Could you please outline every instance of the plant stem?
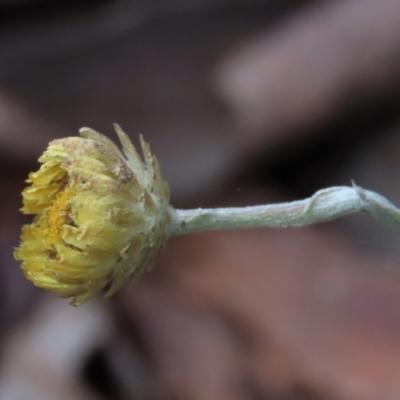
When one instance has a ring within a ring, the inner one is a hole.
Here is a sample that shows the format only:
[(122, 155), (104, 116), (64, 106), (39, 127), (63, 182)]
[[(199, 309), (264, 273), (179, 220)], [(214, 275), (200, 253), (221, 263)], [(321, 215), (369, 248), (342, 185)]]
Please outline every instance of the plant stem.
[(332, 187), (318, 191), (312, 197), (302, 200), (291, 202), (248, 207), (183, 210), (171, 209), (171, 221), (168, 234), (172, 236), (201, 231), (243, 228), (264, 227), (275, 227), (279, 228), (298, 227), (331, 220), (357, 212), (363, 212), (367, 213), (400, 233), (400, 210), (382, 196), (369, 190), (365, 190), (353, 184), (353, 187)]

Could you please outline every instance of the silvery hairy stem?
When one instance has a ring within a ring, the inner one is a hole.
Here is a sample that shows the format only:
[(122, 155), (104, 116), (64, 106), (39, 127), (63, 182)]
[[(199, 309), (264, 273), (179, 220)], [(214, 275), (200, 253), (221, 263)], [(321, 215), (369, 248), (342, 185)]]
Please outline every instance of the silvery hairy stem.
[(201, 231), (261, 227), (273, 227), (277, 228), (298, 227), (331, 220), (358, 212), (365, 212), (400, 233), (400, 210), (384, 197), (374, 192), (362, 188), (353, 184), (353, 187), (333, 187), (320, 190), (308, 199), (290, 202), (247, 207), (180, 210), (171, 209), (171, 222), (168, 228), (168, 233), (172, 236)]

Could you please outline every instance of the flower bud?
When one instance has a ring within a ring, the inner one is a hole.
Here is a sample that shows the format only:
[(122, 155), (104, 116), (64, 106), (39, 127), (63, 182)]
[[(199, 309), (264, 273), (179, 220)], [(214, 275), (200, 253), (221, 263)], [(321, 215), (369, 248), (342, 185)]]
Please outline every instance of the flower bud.
[(167, 239), (166, 229), (170, 221), (169, 188), (162, 178), (157, 160), (151, 153), (148, 145), (140, 138), (144, 161), (140, 157), (126, 134), (116, 124), (116, 130), (122, 144), (124, 156), (113, 142), (106, 137), (88, 128), (81, 128), (80, 136), (53, 140), (39, 160), (42, 165), (38, 171), (30, 174), (27, 182), (31, 184), (23, 192), (23, 213), (35, 215), (32, 224), (23, 226), (20, 245), (15, 251), (15, 259), (20, 260), (25, 276), (38, 287), (56, 292), (61, 297), (73, 297), (71, 304), (80, 305), (101, 289), (107, 287), (107, 296), (112, 295), (126, 280), (136, 278), (142, 271), (150, 266), (157, 252)]

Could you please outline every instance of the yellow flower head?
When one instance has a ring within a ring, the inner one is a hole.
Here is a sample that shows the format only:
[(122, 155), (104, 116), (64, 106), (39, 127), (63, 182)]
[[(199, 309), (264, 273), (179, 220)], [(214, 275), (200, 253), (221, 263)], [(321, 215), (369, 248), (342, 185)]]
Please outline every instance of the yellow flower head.
[(118, 135), (123, 147), (124, 157), (113, 142), (104, 136), (88, 128), (81, 128), (79, 137), (53, 140), (39, 160), (42, 165), (38, 171), (30, 174), (27, 182), (31, 184), (23, 192), (23, 213), (36, 215), (32, 223), (23, 227), (20, 246), (15, 251), (15, 258), (21, 261), (25, 276), (38, 287), (57, 292), (60, 297), (73, 297), (72, 305), (82, 304), (98, 291), (107, 286), (107, 295), (111, 295), (129, 278), (134, 278), (150, 265), (157, 251), (166, 242), (166, 228), (170, 221), (168, 185), (162, 179), (158, 163), (145, 142), (140, 137), (144, 158), (144, 163), (125, 133), (116, 125)]

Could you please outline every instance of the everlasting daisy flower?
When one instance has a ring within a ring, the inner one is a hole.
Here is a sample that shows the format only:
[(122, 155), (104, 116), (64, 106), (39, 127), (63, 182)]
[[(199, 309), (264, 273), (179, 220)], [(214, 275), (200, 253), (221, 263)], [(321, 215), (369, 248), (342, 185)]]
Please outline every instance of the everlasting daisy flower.
[(116, 124), (116, 129), (123, 148), (123, 155), (113, 142), (104, 136), (88, 128), (80, 129), (81, 136), (54, 140), (39, 159), (43, 166), (37, 171), (29, 175), (30, 186), (23, 191), (23, 212), (35, 215), (33, 222), (23, 227), (20, 246), (15, 250), (15, 258), (21, 261), (25, 276), (39, 287), (56, 292), (62, 297), (72, 297), (72, 305), (80, 305), (101, 289), (106, 288), (106, 295), (111, 295), (127, 280), (137, 277), (144, 269), (150, 266), (156, 253), (164, 244), (169, 236), (211, 230), (262, 227), (297, 227), (330, 220), (357, 212), (367, 213), (400, 233), (400, 210), (381, 195), (361, 188), (353, 183), (352, 187), (332, 187), (318, 191), (310, 198), (294, 202), (247, 207), (183, 210), (176, 210), (169, 205), (169, 188), (162, 178), (157, 160), (151, 153), (147, 144), (140, 138), (144, 161), (139, 156), (126, 134)]
[(129, 278), (134, 278), (150, 265), (157, 251), (166, 242), (166, 228), (170, 221), (168, 185), (162, 179), (158, 163), (145, 142), (140, 137), (144, 158), (143, 162), (125, 133), (116, 125), (117, 133), (122, 144), (124, 156), (113, 142), (104, 136), (88, 128), (80, 129), (80, 137), (71, 137), (52, 141), (39, 160), (42, 165), (38, 171), (30, 174), (27, 182), (31, 185), (23, 191), (23, 213), (35, 215), (33, 222), (23, 227), (20, 246), (15, 251), (15, 258), (21, 261), (25, 276), (38, 287), (56, 292), (60, 297), (72, 297), (72, 305), (79, 305), (103, 288), (107, 287), (107, 295), (111, 295)]

